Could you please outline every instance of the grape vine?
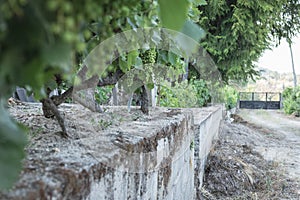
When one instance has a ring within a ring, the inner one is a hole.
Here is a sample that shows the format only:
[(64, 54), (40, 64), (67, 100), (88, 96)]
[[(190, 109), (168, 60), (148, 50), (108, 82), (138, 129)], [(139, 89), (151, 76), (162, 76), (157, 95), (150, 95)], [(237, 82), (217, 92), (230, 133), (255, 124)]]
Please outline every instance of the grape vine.
[[(21, 168), (21, 160), (24, 156), (23, 150), (25, 145), (24, 132), (9, 116), (3, 105), (6, 100), (12, 93), (17, 85), (22, 86), (34, 93), (37, 99), (42, 99), (46, 97), (47, 88), (52, 89), (56, 87), (54, 75), (61, 74), (65, 86), (70, 86), (73, 82), (74, 74), (82, 63), (82, 59), (96, 46), (102, 41), (117, 33), (127, 30), (142, 27), (153, 27), (160, 26), (159, 16), (169, 19), (170, 15), (166, 16), (170, 7), (180, 18), (178, 26), (176, 21), (170, 23), (165, 19), (163, 23), (167, 28), (174, 27), (180, 27), (185, 19), (188, 7), (177, 6), (169, 0), (165, 0), (162, 6), (162, 1), (152, 0), (130, 0), (124, 1), (118, 0), (114, 1), (104, 0), (100, 1), (92, 0), (48, 0), (44, 1), (38, 0), (0, 0), (0, 87), (1, 95), (0, 112), (1, 116), (0, 121), (0, 135), (1, 141), (6, 141), (7, 146), (0, 146), (0, 152), (6, 152), (6, 156), (15, 159), (6, 160), (0, 156), (0, 162), (5, 163), (4, 167), (0, 166), (0, 188), (6, 188), (11, 186)], [(146, 66), (159, 60), (159, 51), (156, 51), (157, 59), (152, 49), (143, 61), (141, 57), (145, 50), (139, 50), (133, 53), (129, 52), (125, 58), (120, 58), (112, 64), (102, 76), (104, 78), (113, 74), (120, 69), (124, 71), (140, 67), (144, 62)], [(5, 183), (3, 176), (11, 178)], [(10, 140), (13, 133), (16, 140)], [(160, 5), (160, 16), (159, 14), (158, 5)]]

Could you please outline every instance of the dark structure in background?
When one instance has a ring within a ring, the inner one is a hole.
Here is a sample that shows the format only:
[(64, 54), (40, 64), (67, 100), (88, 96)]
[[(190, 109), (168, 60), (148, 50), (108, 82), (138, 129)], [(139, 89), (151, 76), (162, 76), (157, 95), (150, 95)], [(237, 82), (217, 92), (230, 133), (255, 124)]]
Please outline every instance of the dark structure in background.
[(239, 95), (239, 99), (238, 104), (239, 108), (254, 109), (281, 109), (282, 106), (281, 105), (282, 100), (281, 93), (267, 92), (240, 92)]
[(14, 98), (19, 100), (23, 102), (36, 102), (36, 101), (33, 96), (33, 95), (32, 93), (29, 97), (27, 93), (27, 92), (24, 88), (18, 87), (17, 86), (15, 93), (14, 91), (13, 96)]

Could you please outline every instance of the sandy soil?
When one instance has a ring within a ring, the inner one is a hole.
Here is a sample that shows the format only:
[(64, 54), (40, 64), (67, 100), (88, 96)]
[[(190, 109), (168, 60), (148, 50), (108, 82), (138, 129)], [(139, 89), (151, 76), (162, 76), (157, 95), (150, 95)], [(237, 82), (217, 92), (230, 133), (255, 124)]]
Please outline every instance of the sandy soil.
[(263, 155), (265, 159), (270, 160), (276, 161), (282, 164), (284, 168), (291, 178), (300, 180), (300, 119), (293, 117), (284, 115), (282, 111), (266, 110), (240, 110), (239, 115), (247, 121), (254, 124), (259, 128), (264, 128), (266, 131), (266, 135), (268, 139), (265, 141), (257, 141), (258, 144), (256, 145), (255, 149), (259, 151)]
[(293, 117), (285, 116), (281, 111), (257, 110), (240, 110), (237, 114), (232, 116), (235, 119), (233, 123), (225, 122), (218, 141), (207, 162), (204, 184), (202, 189), (203, 199), (296, 199), (300, 199), (300, 140), (300, 120)]

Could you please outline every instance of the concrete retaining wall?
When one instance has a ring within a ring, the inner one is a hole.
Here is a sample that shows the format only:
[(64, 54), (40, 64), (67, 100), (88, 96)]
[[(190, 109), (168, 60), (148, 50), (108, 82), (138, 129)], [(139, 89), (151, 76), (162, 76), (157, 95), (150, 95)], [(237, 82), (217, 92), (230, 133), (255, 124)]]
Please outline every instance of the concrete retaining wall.
[[(200, 191), (203, 181), (204, 170), (207, 157), (213, 145), (213, 141), (217, 138), (223, 114), (222, 107), (213, 107), (202, 109), (189, 109), (185, 111), (185, 115), (181, 117), (177, 117), (176, 121), (165, 127), (164, 134), (157, 142), (156, 150), (150, 154), (140, 153), (135, 159), (130, 158), (138, 162), (131, 162), (140, 164), (131, 167), (134, 171), (128, 173), (128, 167), (126, 171), (122, 166), (116, 168), (101, 179), (93, 182), (91, 192), (88, 198), (92, 200), (101, 199), (152, 199), (171, 200), (200, 199)], [(150, 164), (155, 163), (156, 167), (149, 169), (144, 163)], [(143, 169), (141, 172), (135, 172), (139, 169)]]
[[(67, 150), (69, 156), (65, 158), (52, 155), (48, 158), (41, 156), (39, 163), (32, 158), (25, 161), (30, 168), (24, 170), (19, 181), (13, 190), (0, 194), (0, 199), (87, 199), (91, 200), (106, 199), (151, 199), (172, 200), (199, 199), (199, 193), (202, 183), (206, 158), (218, 134), (223, 114), (223, 108), (218, 106), (198, 109), (175, 109), (157, 108), (156, 114), (143, 121), (135, 121), (128, 124), (123, 124), (116, 130), (112, 129), (97, 136), (81, 138), (80, 145), (76, 147), (75, 142), (71, 142)], [(80, 154), (82, 146), (89, 147), (86, 156), (92, 154), (93, 160)], [(39, 164), (38, 168), (34, 168), (35, 163)], [(65, 150), (61, 148), (61, 153)]]
[[(193, 199), (193, 178), (194, 174), (193, 159), (193, 150), (190, 149), (191, 140), (193, 136), (192, 127), (192, 118), (187, 112), (182, 115), (177, 115), (176, 120), (170, 122), (156, 133), (155, 138), (151, 138), (151, 147), (145, 151), (144, 147), (140, 149), (134, 150), (127, 154), (121, 154), (121, 158), (116, 158), (123, 162), (114, 161), (115, 163), (109, 165), (114, 168), (99, 179), (92, 181), (91, 191), (88, 199), (94, 200), (101, 199), (174, 199)], [(154, 122), (150, 125), (159, 126), (158, 122)], [(133, 145), (139, 146), (138, 142)]]
[(220, 107), (219, 109), (208, 110), (208, 113), (204, 113), (203, 111), (198, 112), (198, 114), (194, 114), (195, 118), (195, 124), (196, 126), (194, 130), (195, 146), (194, 156), (195, 164), (194, 179), (195, 195), (195, 199), (200, 199), (200, 190), (202, 186), (205, 167), (207, 157), (209, 153), (213, 146), (213, 142), (217, 139), (220, 128), (222, 121), (223, 115), (223, 111)]

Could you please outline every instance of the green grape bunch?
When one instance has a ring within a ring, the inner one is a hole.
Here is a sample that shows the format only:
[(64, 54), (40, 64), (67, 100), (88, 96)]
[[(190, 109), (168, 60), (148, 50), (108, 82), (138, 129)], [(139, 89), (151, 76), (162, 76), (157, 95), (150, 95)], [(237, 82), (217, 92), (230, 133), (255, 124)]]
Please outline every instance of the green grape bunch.
[(148, 83), (149, 81), (152, 82), (153, 70), (153, 65), (156, 63), (157, 59), (157, 52), (155, 48), (151, 48), (144, 51), (141, 50), (140, 53), (140, 57), (142, 60), (143, 65), (143, 69), (145, 72), (146, 77), (145, 78), (145, 79)]
[(157, 54), (156, 49), (152, 48), (146, 50), (145, 51), (140, 53), (140, 57), (142, 60), (143, 64), (154, 64), (156, 62), (157, 58)]

